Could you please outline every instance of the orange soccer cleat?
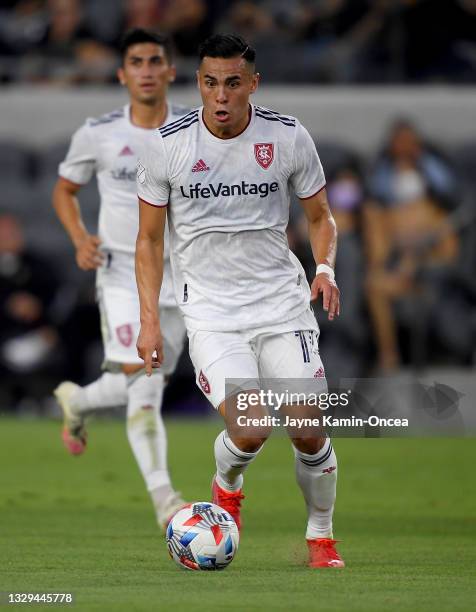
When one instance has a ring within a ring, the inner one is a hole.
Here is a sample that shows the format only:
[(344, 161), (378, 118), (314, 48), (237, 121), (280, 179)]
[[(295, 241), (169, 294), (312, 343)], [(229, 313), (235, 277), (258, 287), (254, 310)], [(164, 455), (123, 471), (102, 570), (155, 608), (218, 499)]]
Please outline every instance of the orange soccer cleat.
[(314, 539), (307, 539), (309, 554), (309, 560), (308, 565), (312, 568), (341, 568), (345, 567), (345, 563), (341, 558), (335, 548), (335, 544), (339, 541), (329, 538), (318, 538)]
[(71, 455), (81, 455), (85, 451), (87, 443), (87, 433), (84, 428), (80, 427), (75, 429), (71, 429), (64, 425), (62, 432), (62, 437), (63, 443), (65, 447)]
[(234, 492), (226, 491), (217, 484), (215, 476), (212, 482), (212, 501), (230, 514), (233, 518), (239, 530), (241, 529), (241, 518), (240, 513), (241, 505), (241, 501), (244, 497), (240, 490)]

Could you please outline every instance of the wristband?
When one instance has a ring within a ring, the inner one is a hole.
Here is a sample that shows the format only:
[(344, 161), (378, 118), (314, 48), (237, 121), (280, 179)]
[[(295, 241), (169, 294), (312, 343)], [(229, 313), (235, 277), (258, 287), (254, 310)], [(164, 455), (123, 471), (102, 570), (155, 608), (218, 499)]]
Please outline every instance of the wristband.
[(333, 268), (326, 264), (318, 264), (316, 268), (316, 275), (323, 273), (327, 274), (331, 279), (331, 280), (335, 280), (335, 274)]

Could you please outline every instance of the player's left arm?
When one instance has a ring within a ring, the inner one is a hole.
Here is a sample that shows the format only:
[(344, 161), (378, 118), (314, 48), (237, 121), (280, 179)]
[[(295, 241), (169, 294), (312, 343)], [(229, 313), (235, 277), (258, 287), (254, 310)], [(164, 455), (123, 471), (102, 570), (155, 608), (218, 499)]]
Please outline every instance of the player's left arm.
[(325, 187), (312, 196), (299, 201), (307, 218), (309, 230), (309, 237), (316, 266), (323, 264), (328, 267), (329, 271), (323, 271), (316, 275), (311, 285), (311, 301), (315, 301), (322, 292), (324, 310), (328, 312), (328, 319), (332, 320), (340, 314), (340, 293), (334, 278), (333, 271), (335, 263), (337, 243), (337, 231), (336, 224), (329, 207)]

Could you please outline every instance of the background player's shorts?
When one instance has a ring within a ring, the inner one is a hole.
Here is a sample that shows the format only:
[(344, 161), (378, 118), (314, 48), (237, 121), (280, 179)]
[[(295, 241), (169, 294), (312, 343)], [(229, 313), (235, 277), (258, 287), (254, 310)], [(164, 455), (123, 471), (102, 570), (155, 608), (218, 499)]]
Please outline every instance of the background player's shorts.
[[(256, 390), (261, 388), (260, 379), (282, 379), (288, 381), (301, 379), (314, 379), (320, 393), (327, 390), (323, 365), (318, 350), (319, 327), (310, 308), (296, 318), (286, 323), (236, 332), (191, 331), (189, 335), (189, 346), (191, 359), (195, 369), (197, 385), (216, 409), (226, 398), (225, 379), (240, 379), (240, 389)], [(288, 389), (293, 392), (301, 389)]]
[[(119, 287), (103, 286), (97, 288), (97, 293), (100, 312), (102, 334), (105, 356), (106, 368), (112, 364), (143, 364), (142, 359), (137, 355), (136, 343), (140, 329), (140, 310), (138, 292)], [(164, 343), (164, 362), (161, 368), (165, 375), (171, 374), (174, 370), (183, 348), (185, 336), (185, 328), (182, 316), (178, 308), (166, 308), (160, 310), (161, 329)]]

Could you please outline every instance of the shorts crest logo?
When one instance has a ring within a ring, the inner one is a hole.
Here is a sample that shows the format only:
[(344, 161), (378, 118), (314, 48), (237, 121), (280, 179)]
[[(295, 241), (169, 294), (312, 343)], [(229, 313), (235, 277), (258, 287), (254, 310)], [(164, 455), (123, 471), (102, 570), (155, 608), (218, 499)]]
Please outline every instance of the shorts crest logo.
[(257, 162), (262, 168), (266, 170), (272, 163), (274, 159), (274, 145), (271, 143), (255, 143), (254, 148), (255, 158)]
[(202, 389), (204, 393), (209, 394), (211, 390), (209, 382), (205, 375), (204, 376), (203, 371), (200, 371), (199, 378), (199, 382)]
[(132, 344), (133, 338), (133, 332), (131, 324), (125, 324), (116, 328), (117, 336), (122, 345), (128, 347)]

